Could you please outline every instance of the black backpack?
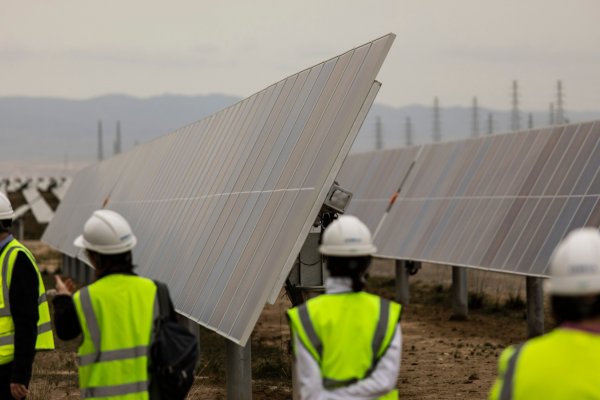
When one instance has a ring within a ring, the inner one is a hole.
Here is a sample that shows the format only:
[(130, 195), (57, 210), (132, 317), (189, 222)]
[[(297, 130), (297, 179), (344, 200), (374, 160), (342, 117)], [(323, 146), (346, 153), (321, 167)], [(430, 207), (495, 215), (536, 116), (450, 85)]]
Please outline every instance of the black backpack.
[(150, 400), (181, 400), (185, 399), (194, 381), (194, 371), (198, 360), (199, 352), (197, 338), (189, 330), (177, 323), (176, 316), (169, 294), (168, 287), (164, 283), (155, 281), (157, 288), (157, 296), (159, 307), (159, 315), (154, 322), (153, 339), (150, 351), (149, 369), (150, 375)]

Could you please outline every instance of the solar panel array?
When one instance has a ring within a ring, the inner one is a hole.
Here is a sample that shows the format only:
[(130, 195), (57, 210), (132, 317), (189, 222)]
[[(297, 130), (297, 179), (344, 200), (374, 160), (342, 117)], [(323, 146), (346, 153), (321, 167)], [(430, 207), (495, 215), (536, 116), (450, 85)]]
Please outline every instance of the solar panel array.
[(87, 168), (76, 176), (43, 237), (44, 241), (70, 255), (78, 254), (72, 243), (93, 210), (106, 206), (125, 215), (139, 239), (133, 258), (142, 274), (168, 283), (178, 311), (205, 326), (238, 343), (245, 344), (268, 298), (274, 300), (278, 294), (366, 115), (380, 86), (374, 81), (395, 36), (387, 35), (283, 80), (220, 112), (118, 156)]
[[(510, 134), (495, 135), (462, 141), (427, 145), (423, 147), (396, 202), (383, 222), (375, 240), (379, 256), (397, 259), (406, 259), (508, 272), (532, 276), (546, 276), (548, 260), (553, 249), (565, 234), (576, 227), (600, 225), (600, 121), (552, 127)], [(380, 163), (380, 168), (362, 179), (372, 181), (396, 174), (394, 163)], [(415, 150), (395, 150), (396, 157), (410, 159)], [(358, 208), (352, 209), (360, 217), (373, 221), (375, 217)], [(347, 160), (344, 169), (355, 163), (359, 164), (361, 155), (353, 155)], [(390, 153), (381, 153), (380, 158), (390, 157)], [(348, 184), (340, 179), (342, 186)]]

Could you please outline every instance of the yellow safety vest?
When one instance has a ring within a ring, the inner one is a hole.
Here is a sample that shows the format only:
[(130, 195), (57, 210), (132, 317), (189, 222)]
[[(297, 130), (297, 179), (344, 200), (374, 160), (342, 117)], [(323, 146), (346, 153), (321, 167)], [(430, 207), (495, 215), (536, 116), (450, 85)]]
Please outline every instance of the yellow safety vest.
[(489, 399), (496, 400), (500, 399), (505, 400), (513, 399), (520, 400), (600, 399), (600, 335), (570, 328), (557, 328), (548, 334), (532, 339), (520, 345), (507, 348), (501, 355), (499, 361), (499, 375), (489, 395)]
[(152, 280), (133, 275), (113, 274), (104, 277), (75, 293), (73, 299), (83, 334), (83, 340), (78, 350), (79, 372), (79, 382), (82, 399), (112, 399), (147, 400), (149, 383), (148, 367), (149, 353), (153, 330), (153, 324), (158, 312), (156, 297), (157, 288)]
[[(375, 368), (380, 358), (384, 355), (392, 340), (400, 317), (401, 305), (365, 292), (352, 293), (326, 294), (312, 299), (303, 305), (290, 309), (288, 313), (291, 329), (314, 358), (320, 367), (324, 388), (330, 390), (349, 385), (369, 376)], [(379, 399), (398, 399), (398, 393), (395, 389)]]
[(34, 257), (28, 249), (16, 240), (12, 239), (5, 247), (0, 256), (0, 268), (2, 269), (0, 275), (1, 282), (0, 309), (0, 365), (6, 364), (14, 360), (14, 339), (15, 331), (14, 324), (10, 309), (9, 296), (9, 290), (13, 272), (15, 261), (19, 252), (24, 253), (30, 260), (37, 274), (39, 291), (38, 306), (39, 317), (37, 322), (38, 332), (37, 338), (35, 346), (36, 350), (50, 350), (54, 349), (54, 341), (49, 309), (42, 277), (35, 261)]

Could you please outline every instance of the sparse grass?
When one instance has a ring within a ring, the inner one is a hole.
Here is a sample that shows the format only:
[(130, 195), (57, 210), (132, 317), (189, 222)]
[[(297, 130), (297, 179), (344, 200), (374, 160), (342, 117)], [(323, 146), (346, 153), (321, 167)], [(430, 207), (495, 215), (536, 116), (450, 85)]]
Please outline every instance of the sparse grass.
[(510, 294), (508, 298), (504, 303), (504, 307), (510, 310), (516, 311), (520, 311), (525, 310), (526, 306), (526, 303), (518, 293), (516, 294)]
[(289, 349), (283, 350), (278, 346), (272, 345), (262, 341), (253, 344), (252, 351), (253, 356), (252, 363), (253, 376), (258, 379), (266, 379), (287, 380), (291, 379), (291, 361), (289, 355)]
[(474, 310), (482, 310), (487, 302), (485, 293), (481, 292), (469, 292), (468, 295), (468, 305), (469, 309)]

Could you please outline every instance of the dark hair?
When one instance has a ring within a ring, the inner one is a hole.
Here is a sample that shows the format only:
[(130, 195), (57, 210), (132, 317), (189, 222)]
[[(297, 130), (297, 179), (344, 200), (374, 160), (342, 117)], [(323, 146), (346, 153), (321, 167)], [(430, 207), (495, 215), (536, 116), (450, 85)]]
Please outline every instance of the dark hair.
[(12, 219), (3, 219), (5, 220), (0, 220), (0, 233), (5, 232), (9, 232), (9, 231), (12, 226)]
[(352, 288), (354, 292), (360, 292), (364, 287), (363, 276), (370, 264), (373, 257), (369, 256), (348, 257), (342, 257), (330, 256), (326, 257), (326, 264), (331, 276), (334, 277), (348, 277), (352, 279)]
[(96, 270), (95, 271), (96, 279), (98, 279), (109, 274), (116, 273), (132, 273), (134, 268), (132, 261), (132, 255), (131, 251), (117, 254), (101, 254), (91, 250), (87, 250), (89, 257), (92, 261)]
[(573, 297), (571, 296), (559, 296), (555, 295), (551, 297), (552, 311), (557, 324), (561, 324), (567, 322), (580, 322), (584, 320), (600, 317), (600, 295), (582, 296)]

